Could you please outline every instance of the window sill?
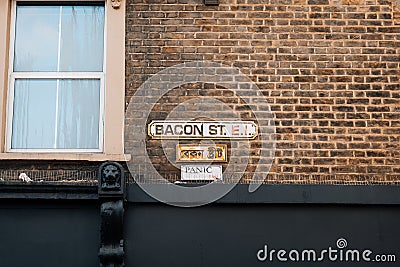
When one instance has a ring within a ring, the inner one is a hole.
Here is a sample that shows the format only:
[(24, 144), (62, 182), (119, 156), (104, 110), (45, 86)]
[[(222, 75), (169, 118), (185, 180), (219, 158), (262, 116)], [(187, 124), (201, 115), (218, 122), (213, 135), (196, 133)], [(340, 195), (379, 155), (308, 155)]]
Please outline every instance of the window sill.
[(128, 154), (100, 154), (102, 153), (96, 154), (89, 154), (80, 153), (82, 154), (74, 153), (0, 153), (0, 160), (60, 160), (83, 161), (129, 161), (132, 155)]

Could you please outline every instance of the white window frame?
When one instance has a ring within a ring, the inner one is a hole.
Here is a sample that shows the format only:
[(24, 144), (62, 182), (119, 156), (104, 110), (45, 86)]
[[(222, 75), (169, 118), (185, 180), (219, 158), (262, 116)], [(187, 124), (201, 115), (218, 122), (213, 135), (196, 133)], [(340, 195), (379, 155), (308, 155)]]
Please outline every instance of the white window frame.
[[(22, 2), (26, 1), (33, 2), (37, 2), (41, 4), (48, 2), (55, 6), (57, 2), (51, 1), (36, 0), (31, 1), (27, 0), (14, 0), (12, 3), (11, 30), (10, 35), (9, 64), (8, 68), (9, 72), (8, 76), (9, 80), (7, 104), (6, 133), (6, 152), (35, 153), (101, 153), (104, 149), (104, 133), (105, 99), (105, 87), (106, 49), (107, 39), (106, 35), (107, 15), (107, 6), (105, 1), (104, 4), (104, 16), (103, 41), (104, 45), (103, 50), (103, 62), (102, 71), (98, 72), (14, 72), (14, 53), (16, 30), (16, 20), (17, 2)], [(99, 147), (95, 149), (77, 148), (78, 149), (48, 148), (30, 148), (26, 149), (16, 148), (12, 148), (12, 127), (14, 103), (14, 85), (16, 79), (95, 79), (100, 81), (99, 125), (98, 130), (98, 143)], [(91, 2), (86, 0), (82, 0), (81, 3)], [(65, 1), (59, 1), (62, 3), (69, 2), (69, 0)]]

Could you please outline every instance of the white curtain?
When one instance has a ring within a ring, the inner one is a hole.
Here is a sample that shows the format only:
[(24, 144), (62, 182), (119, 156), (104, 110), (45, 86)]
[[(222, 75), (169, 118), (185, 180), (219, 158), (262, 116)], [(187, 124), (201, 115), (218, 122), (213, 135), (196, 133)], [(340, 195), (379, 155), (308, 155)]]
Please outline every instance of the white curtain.
[(15, 83), (14, 98), (12, 141), (12, 148), (33, 149), (95, 149), (99, 147), (99, 138), (100, 80), (69, 79), (59, 80), (59, 87), (57, 96), (57, 80), (53, 79), (17, 79)]
[(54, 100), (56, 96), (56, 81), (54, 80), (30, 79), (16, 79), (14, 87), (14, 101), (12, 129), (12, 148), (42, 148), (49, 149), (54, 147), (55, 112), (56, 104)]
[[(21, 79), (15, 79), (12, 130), (12, 148), (29, 149), (94, 149), (99, 148), (100, 91), (100, 78), (96, 79), (90, 78), (58, 79), (38, 78), (37, 74), (35, 78), (28, 77)], [(103, 69), (104, 33), (104, 6), (39, 6), (25, 5), (17, 5), (17, 12), (14, 61), (14, 73), (30, 72), (39, 73), (48, 72), (87, 72), (102, 73)]]
[(99, 9), (99, 7), (88, 7), (79, 6), (75, 7), (63, 7), (61, 20), (62, 22), (61, 48), (60, 63), (60, 71), (102, 71), (103, 64), (103, 47), (104, 9)]
[(56, 144), (57, 148), (85, 148), (89, 149), (98, 148), (99, 144), (99, 109), (100, 97), (99, 90), (100, 84), (99, 80), (60, 80), (59, 104), (58, 107), (59, 112), (58, 119), (58, 127), (56, 139)]

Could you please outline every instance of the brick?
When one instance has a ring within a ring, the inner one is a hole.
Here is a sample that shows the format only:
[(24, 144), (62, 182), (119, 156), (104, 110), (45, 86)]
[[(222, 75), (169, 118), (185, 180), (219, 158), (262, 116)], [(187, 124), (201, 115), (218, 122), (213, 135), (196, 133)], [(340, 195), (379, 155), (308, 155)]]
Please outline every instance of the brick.
[[(282, 172), (292, 175), (302, 174), (305, 179), (324, 173), (339, 172), (344, 176), (331, 175), (339, 179), (355, 179), (354, 173), (365, 176), (365, 181), (370, 181), (368, 175), (377, 171), (394, 172), (392, 168), (385, 165), (393, 155), (394, 147), (384, 146), (384, 142), (400, 142), (400, 138), (396, 139), (400, 118), (397, 101), (400, 97), (398, 82), (398, 71), (400, 59), (398, 47), (400, 39), (397, 22), (400, 18), (397, 11), (389, 9), (392, 4), (385, 0), (375, 2), (359, 0), (343, 0), (339, 3), (323, 0), (313, 0), (275, 1), (272, 6), (268, 1), (254, 0), (211, 7), (198, 6), (185, 0), (175, 7), (178, 2), (174, 0), (167, 7), (166, 3), (133, 5), (134, 0), (128, 0), (127, 44), (127, 97), (132, 95), (135, 89), (149, 77), (165, 67), (191, 60), (214, 60), (237, 67), (258, 84), (270, 105), (276, 121), (279, 144), (273, 169), (276, 180)], [(225, 101), (244, 118), (251, 118), (251, 113), (227, 92), (217, 91), (215, 87), (207, 86), (202, 89), (189, 86), (181, 97), (164, 97), (151, 118), (163, 117), (180, 102), (199, 96), (213, 96)], [(168, 165), (168, 161), (153, 155), (159, 170), (166, 164), (166, 170), (173, 173), (179, 171)], [(377, 164), (379, 168), (372, 170), (355, 164)], [(251, 162), (256, 163), (257, 147), (253, 145)], [(380, 151), (379, 158), (370, 151)], [(253, 164), (247, 171), (255, 170)], [(247, 172), (244, 177), (252, 177)], [(325, 176), (321, 181), (329, 181)]]

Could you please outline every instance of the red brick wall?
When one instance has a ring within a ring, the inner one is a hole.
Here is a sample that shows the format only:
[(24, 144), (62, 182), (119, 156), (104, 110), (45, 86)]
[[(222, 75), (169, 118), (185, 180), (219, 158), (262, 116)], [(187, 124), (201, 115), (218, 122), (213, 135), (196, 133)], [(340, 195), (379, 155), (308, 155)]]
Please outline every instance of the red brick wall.
[[(256, 83), (269, 103), (275, 119), (277, 144), (275, 160), (266, 182), (325, 183), (383, 183), (400, 181), (400, 87), (399, 83), (400, 43), (400, 1), (372, 0), (220, 0), (220, 6), (204, 6), (200, 0), (127, 0), (126, 35), (126, 94), (127, 102), (141, 84), (152, 75), (167, 67), (184, 62), (202, 60), (214, 61), (238, 68)], [(243, 104), (237, 96), (229, 95), (229, 91), (209, 84), (193, 84), (172, 91), (155, 107), (150, 119), (164, 119), (174, 107), (185, 100), (202, 96), (216, 97), (238, 111)], [(161, 172), (172, 175), (180, 172), (165, 159), (159, 142), (147, 141), (153, 162)], [(257, 140), (253, 143), (250, 163), (243, 181), (247, 182), (257, 163)], [(239, 112), (242, 118), (251, 117), (251, 112), (244, 110)]]

